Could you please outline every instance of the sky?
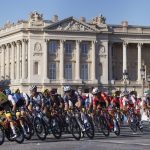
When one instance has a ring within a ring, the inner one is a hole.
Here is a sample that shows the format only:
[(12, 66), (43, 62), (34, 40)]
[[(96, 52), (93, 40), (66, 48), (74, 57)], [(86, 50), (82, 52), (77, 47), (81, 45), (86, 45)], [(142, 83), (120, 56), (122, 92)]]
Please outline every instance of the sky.
[(106, 23), (109, 24), (121, 24), (122, 21), (127, 21), (131, 25), (137, 25), (150, 26), (150, 0), (0, 0), (0, 27), (1, 27), (8, 21), (13, 22), (17, 22), (17, 20), (19, 20), (23, 19), (27, 20), (30, 12), (35, 11), (42, 13), (45, 20), (50, 20), (53, 15), (57, 14), (60, 20), (68, 17), (73, 16), (76, 18), (80, 18), (82, 16), (86, 17), (87, 21), (98, 15), (103, 14), (106, 18)]

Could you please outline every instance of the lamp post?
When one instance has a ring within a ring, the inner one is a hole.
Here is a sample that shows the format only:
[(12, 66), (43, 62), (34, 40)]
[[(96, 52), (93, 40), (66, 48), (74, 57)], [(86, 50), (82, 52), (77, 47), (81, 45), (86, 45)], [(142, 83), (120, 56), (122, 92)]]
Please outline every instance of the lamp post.
[(123, 74), (124, 86), (124, 90), (127, 91), (127, 85), (128, 75), (127, 70), (124, 70)]
[(147, 75), (148, 87), (149, 91), (150, 89), (150, 75)]
[(140, 68), (142, 82), (142, 96), (144, 93), (144, 87), (145, 75), (145, 68), (143, 64), (141, 68), (141, 70)]

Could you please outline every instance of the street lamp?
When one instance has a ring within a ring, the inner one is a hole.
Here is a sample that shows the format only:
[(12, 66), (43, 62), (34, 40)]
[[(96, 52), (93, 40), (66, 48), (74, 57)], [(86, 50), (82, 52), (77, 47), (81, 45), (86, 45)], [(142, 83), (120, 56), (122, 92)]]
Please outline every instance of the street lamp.
[(145, 75), (145, 68), (143, 64), (141, 68), (141, 70), (140, 68), (142, 82), (142, 94), (144, 94), (144, 87)]
[(127, 70), (124, 70), (123, 74), (124, 86), (126, 92), (127, 90), (127, 85), (128, 75)]
[(147, 75), (148, 87), (150, 91), (150, 75)]

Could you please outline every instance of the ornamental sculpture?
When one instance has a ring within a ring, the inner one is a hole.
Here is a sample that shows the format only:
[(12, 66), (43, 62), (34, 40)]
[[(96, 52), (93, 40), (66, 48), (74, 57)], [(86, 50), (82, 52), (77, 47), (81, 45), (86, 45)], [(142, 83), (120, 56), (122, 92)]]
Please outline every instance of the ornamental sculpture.
[(38, 42), (36, 42), (34, 47), (34, 51), (38, 52), (41, 51), (42, 51), (42, 47), (40, 43)]
[(42, 56), (42, 47), (40, 43), (38, 42), (36, 42), (34, 46), (34, 51), (33, 56)]
[(66, 22), (58, 25), (55, 29), (57, 30), (72, 31), (92, 31), (90, 28), (76, 21), (72, 20), (73, 21)]
[(100, 15), (93, 18), (92, 20), (92, 24), (100, 25), (101, 24), (106, 24), (106, 19), (101, 13)]
[(36, 12), (31, 12), (29, 16), (29, 22), (31, 26), (39, 26), (43, 25), (43, 15), (38, 13), (39, 12), (34, 11)]

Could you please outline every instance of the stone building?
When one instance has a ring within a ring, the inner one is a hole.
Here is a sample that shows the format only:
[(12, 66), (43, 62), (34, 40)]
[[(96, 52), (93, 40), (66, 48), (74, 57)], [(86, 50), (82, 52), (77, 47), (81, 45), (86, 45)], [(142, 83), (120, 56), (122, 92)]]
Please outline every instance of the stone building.
[(0, 75), (1, 83), (6, 84), (8, 80), (12, 89), (18, 87), (27, 92), (29, 85), (34, 84), (38, 85), (39, 88), (48, 87), (58, 88), (58, 91), (62, 92), (63, 85), (71, 85), (75, 88), (81, 87), (85, 90), (92, 86), (110, 90), (115, 89), (119, 90), (123, 89), (124, 85), (122, 78), (123, 78), (123, 70), (128, 70), (129, 78), (127, 85), (131, 90), (141, 90), (141, 78), (140, 69), (143, 64), (146, 69), (146, 75), (150, 74), (150, 27), (144, 26), (136, 26), (128, 25), (128, 21), (124, 21), (119, 25), (114, 25), (106, 24), (106, 19), (102, 15), (95, 17), (90, 21), (86, 21), (84, 17), (78, 19), (71, 17), (61, 20), (55, 15), (49, 20), (44, 20), (43, 15), (33, 11), (29, 16), (28, 20), (20, 20), (15, 24), (8, 22), (0, 29)]

